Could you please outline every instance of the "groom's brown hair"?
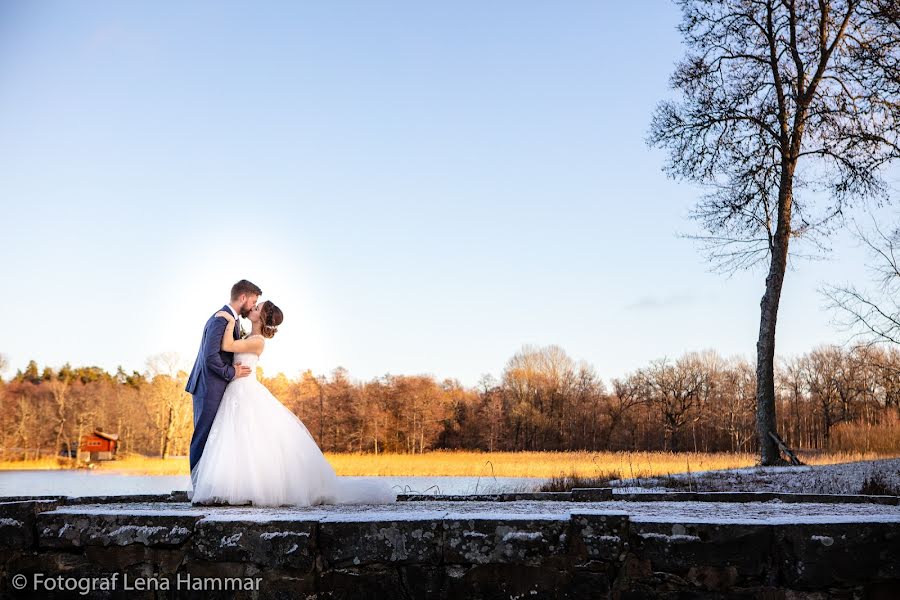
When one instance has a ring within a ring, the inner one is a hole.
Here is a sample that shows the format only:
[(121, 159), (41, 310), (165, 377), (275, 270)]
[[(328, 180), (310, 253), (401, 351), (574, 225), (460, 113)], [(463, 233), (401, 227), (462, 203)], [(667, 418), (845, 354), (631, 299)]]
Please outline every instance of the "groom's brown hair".
[(231, 289), (231, 300), (233, 301), (238, 299), (242, 294), (262, 296), (262, 291), (259, 287), (247, 280), (242, 279), (233, 285)]

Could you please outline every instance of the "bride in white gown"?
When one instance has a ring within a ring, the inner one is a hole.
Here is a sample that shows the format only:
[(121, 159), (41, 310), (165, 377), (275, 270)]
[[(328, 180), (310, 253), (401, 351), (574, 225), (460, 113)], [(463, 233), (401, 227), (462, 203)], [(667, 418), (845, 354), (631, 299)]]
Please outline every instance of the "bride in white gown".
[[(223, 503), (268, 506), (396, 502), (396, 494), (387, 482), (379, 480), (351, 479), (338, 476), (301, 420), (275, 398), (264, 385), (253, 375), (232, 380), (227, 386), (201, 457), (195, 468), (196, 474), (192, 502), (196, 504)], [(234, 317), (226, 311), (216, 314), (229, 320), (223, 339), (223, 350), (234, 352), (234, 361), (250, 367), (252, 374), (268, 338), (272, 337), (283, 319), (281, 311), (270, 300), (256, 306), (249, 315), (252, 326), (251, 335), (241, 340), (233, 340)]]

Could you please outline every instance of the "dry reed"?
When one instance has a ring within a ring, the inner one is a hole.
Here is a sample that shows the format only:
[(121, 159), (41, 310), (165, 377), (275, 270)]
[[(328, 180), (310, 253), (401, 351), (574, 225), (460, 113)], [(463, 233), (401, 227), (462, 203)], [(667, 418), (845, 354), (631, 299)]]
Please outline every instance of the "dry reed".
[[(326, 453), (326, 457), (341, 476), (402, 476), (519, 477), (549, 478), (556, 477), (624, 478), (661, 476), (678, 473), (728, 469), (754, 466), (756, 455), (743, 453), (601, 452), (481, 452), (450, 450), (437, 450), (421, 454), (388, 454)], [(97, 468), (104, 471), (138, 475), (185, 475), (189, 473), (187, 457), (165, 459), (128, 454), (113, 461), (98, 463)], [(853, 452), (801, 453), (801, 459), (810, 464), (831, 464), (881, 458), (897, 455)], [(34, 460), (0, 462), (0, 470), (39, 469), (43, 470), (77, 468), (73, 460), (50, 457)]]

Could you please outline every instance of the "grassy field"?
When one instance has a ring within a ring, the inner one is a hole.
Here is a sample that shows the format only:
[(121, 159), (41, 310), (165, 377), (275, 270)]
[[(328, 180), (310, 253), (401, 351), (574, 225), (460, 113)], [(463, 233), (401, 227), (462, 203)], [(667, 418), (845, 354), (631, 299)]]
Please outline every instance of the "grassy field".
[[(507, 452), (435, 451), (423, 454), (325, 454), (340, 476), (407, 476), (526, 477), (549, 478), (563, 475), (606, 479), (656, 476), (670, 474), (747, 467), (755, 464), (756, 455), (735, 453), (604, 452)], [(131, 454), (109, 462), (99, 463), (95, 468), (106, 472), (140, 475), (185, 475), (189, 473), (187, 457), (164, 459)], [(0, 470), (42, 469), (46, 470), (76, 468), (73, 461), (61, 458), (45, 458), (36, 460), (0, 462)], [(856, 453), (818, 453), (804, 455), (800, 458), (809, 464), (830, 464), (886, 458), (882, 455)]]

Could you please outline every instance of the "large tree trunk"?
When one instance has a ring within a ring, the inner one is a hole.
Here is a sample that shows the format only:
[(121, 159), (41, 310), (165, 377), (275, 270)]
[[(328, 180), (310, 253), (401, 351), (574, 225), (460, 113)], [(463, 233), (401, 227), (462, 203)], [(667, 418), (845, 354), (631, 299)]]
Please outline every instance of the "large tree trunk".
[(778, 223), (772, 242), (770, 267), (766, 282), (766, 288), (760, 304), (761, 308), (760, 330), (757, 345), (757, 388), (756, 392), (757, 406), (757, 432), (760, 448), (760, 464), (764, 466), (783, 464), (778, 447), (768, 432), (777, 432), (774, 371), (776, 322), (786, 268), (791, 230), (792, 184), (794, 165), (787, 164), (783, 166), (779, 190), (779, 202)]

